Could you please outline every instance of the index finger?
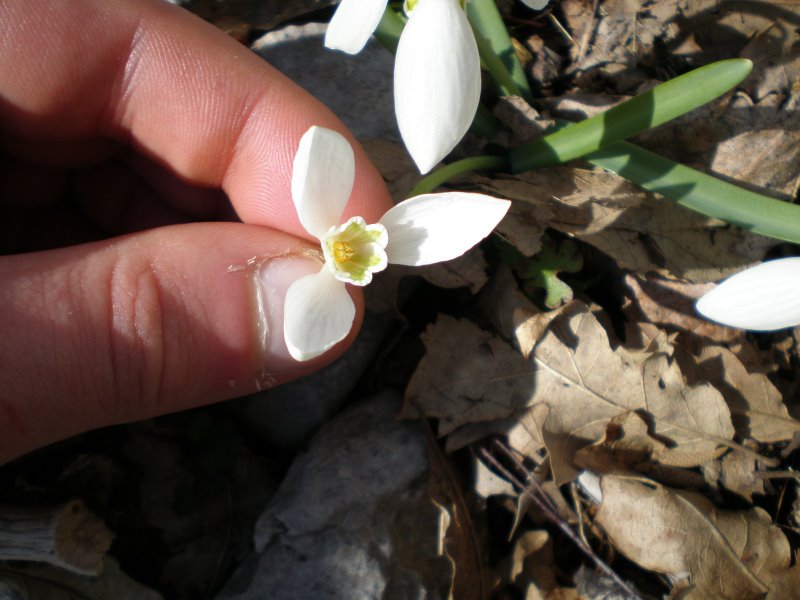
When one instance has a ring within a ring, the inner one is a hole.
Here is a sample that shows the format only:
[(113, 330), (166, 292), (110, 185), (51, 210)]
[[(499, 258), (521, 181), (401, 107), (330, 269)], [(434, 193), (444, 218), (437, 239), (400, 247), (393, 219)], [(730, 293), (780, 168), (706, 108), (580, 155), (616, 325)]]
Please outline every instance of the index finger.
[(158, 0), (65, 0), (46, 2), (6, 0), (0, 2), (0, 80), (5, 82), (0, 99), (0, 148), (13, 153), (28, 139), (51, 140), (54, 146), (107, 138), (132, 144), (135, 149), (166, 166), (180, 177), (196, 185), (223, 188), (243, 222), (274, 227), (302, 237), (310, 237), (300, 224), (291, 201), (290, 182), (293, 157), (302, 134), (313, 124), (341, 131), (353, 144), (356, 157), (356, 181), (344, 217), (359, 215), (374, 223), (392, 204), (382, 179), (345, 127), (327, 108), (233, 39), (182, 9)]

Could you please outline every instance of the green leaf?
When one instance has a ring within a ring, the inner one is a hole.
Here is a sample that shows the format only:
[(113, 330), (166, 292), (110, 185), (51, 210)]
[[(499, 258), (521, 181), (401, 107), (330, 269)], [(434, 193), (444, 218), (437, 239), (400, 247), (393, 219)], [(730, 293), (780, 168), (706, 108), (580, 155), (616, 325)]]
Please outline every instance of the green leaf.
[(583, 257), (576, 243), (570, 240), (565, 240), (559, 243), (549, 238), (544, 238), (541, 250), (533, 257), (520, 266), (518, 274), (523, 281), (523, 291), (535, 301), (540, 300), (546, 308), (554, 309), (572, 300), (573, 294), (572, 288), (558, 277), (561, 272), (576, 273), (583, 268)]
[(740, 83), (751, 72), (752, 64), (748, 59), (729, 59), (710, 64), (658, 85), (652, 89), (595, 116), (580, 122), (563, 126), (553, 132), (513, 150), (509, 155), (513, 173), (517, 173), (546, 166), (561, 164), (599, 150), (604, 147), (665, 123), (715, 99)]
[(800, 206), (763, 195), (716, 178), (626, 142), (618, 142), (584, 158), (591, 163), (613, 172), (649, 191), (658, 193), (688, 208), (763, 235), (790, 242), (800, 243)]
[[(479, 46), (481, 57), (488, 68), (506, 94), (520, 95), (530, 102), (533, 97), (522, 66), (516, 54), (511, 39), (496, 5), (494, 0), (468, 0), (467, 5), (467, 14), (475, 32)], [(498, 69), (498, 64), (502, 66), (502, 70)]]

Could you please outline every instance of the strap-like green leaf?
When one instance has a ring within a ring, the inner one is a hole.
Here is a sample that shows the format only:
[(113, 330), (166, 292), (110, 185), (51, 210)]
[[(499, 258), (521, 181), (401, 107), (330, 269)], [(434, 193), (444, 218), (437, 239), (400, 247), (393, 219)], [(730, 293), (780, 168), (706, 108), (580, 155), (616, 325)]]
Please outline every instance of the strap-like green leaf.
[(663, 83), (644, 93), (586, 120), (566, 126), (513, 150), (509, 155), (513, 173), (567, 162), (660, 125), (707, 103), (722, 95), (742, 81), (751, 72), (752, 64), (748, 59), (729, 59), (710, 64)]
[(594, 164), (614, 172), (645, 189), (662, 195), (698, 212), (725, 221), (766, 236), (800, 244), (800, 206), (762, 195), (706, 174), (626, 142), (619, 142), (583, 158)]

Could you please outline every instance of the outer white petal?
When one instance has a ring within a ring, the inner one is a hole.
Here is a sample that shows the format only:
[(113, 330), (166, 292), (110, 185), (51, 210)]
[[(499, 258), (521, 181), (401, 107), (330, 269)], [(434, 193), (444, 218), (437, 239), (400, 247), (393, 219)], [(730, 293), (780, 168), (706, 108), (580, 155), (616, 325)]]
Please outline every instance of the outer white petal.
[(454, 148), (469, 128), (478, 107), (481, 86), (480, 61), (474, 36), (466, 17), (457, 0), (420, 0), (402, 33), (396, 55), (394, 77), (394, 92), (396, 116), (403, 141), (422, 174), (427, 173)]
[(300, 278), (291, 285), (287, 291), (284, 309), (284, 335), (287, 346), (292, 357), (299, 361), (306, 361), (322, 354), (347, 336), (351, 329), (355, 315), (355, 307), (346, 289), (345, 284), (335, 278), (327, 266), (324, 264), (320, 272)]
[(510, 207), (511, 202), (473, 193), (451, 192), (438, 194), (424, 194), (404, 201), (389, 210), (379, 221), (386, 227), (388, 234), (387, 255), (389, 263), (418, 266), (449, 260), (458, 257), (486, 237), (502, 219)]
[(530, 8), (534, 10), (541, 10), (545, 8), (550, 0), (521, 0), (523, 4)]
[(736, 274), (723, 282), (697, 302), (696, 309), (704, 316), (712, 320), (729, 326), (758, 331), (775, 330), (800, 324), (800, 258), (787, 258), (767, 262)]
[(293, 200), (301, 223), (308, 232), (319, 239), (333, 226), (338, 224), (353, 187), (355, 173), (354, 156), (351, 146), (344, 137), (334, 131), (321, 127), (313, 126), (302, 137), (294, 159), (291, 188)]
[(388, 0), (342, 0), (327, 28), (325, 39), (325, 47), (340, 50), (350, 54), (357, 54), (363, 49), (370, 37), (377, 27), (385, 10)]

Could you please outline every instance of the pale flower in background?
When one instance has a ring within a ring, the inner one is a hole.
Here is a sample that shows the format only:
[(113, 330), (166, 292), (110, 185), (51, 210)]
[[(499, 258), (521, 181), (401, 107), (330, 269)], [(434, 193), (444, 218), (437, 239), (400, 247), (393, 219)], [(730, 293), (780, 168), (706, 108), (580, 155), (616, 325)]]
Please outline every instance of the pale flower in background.
[[(480, 60), (474, 35), (459, 0), (418, 0), (400, 38), (395, 61), (394, 82), (395, 111), (402, 139), (421, 173), (427, 173), (452, 150), (468, 130), (477, 111), (481, 88)], [(376, 28), (387, 5), (386, 0), (342, 0), (326, 32), (325, 46), (351, 53), (360, 52)]]
[(743, 271), (729, 278), (699, 300), (696, 305), (698, 312), (709, 319), (728, 326), (757, 331), (767, 331), (800, 325), (800, 256), (769, 261)]
[(521, 0), (521, 2), (529, 8), (536, 10), (543, 10), (548, 4), (549, 0)]
[(298, 361), (308, 360), (321, 354), (346, 337), (352, 327), (356, 309), (344, 284), (364, 286), (372, 280), (373, 273), (383, 270), (388, 263), (418, 266), (449, 260), (461, 255), (488, 235), (505, 215), (511, 202), (473, 193), (456, 192), (420, 195), (402, 202), (386, 212), (377, 224), (367, 224), (362, 217), (353, 217), (341, 224), (341, 217), (351, 192), (355, 175), (354, 154), (349, 144), (339, 133), (320, 127), (312, 127), (302, 137), (294, 161), (292, 179), (292, 195), (299, 219), (306, 231), (320, 240), (325, 262), (318, 273), (303, 277), (294, 282), (287, 291), (284, 310), (284, 336), (291, 355)]

